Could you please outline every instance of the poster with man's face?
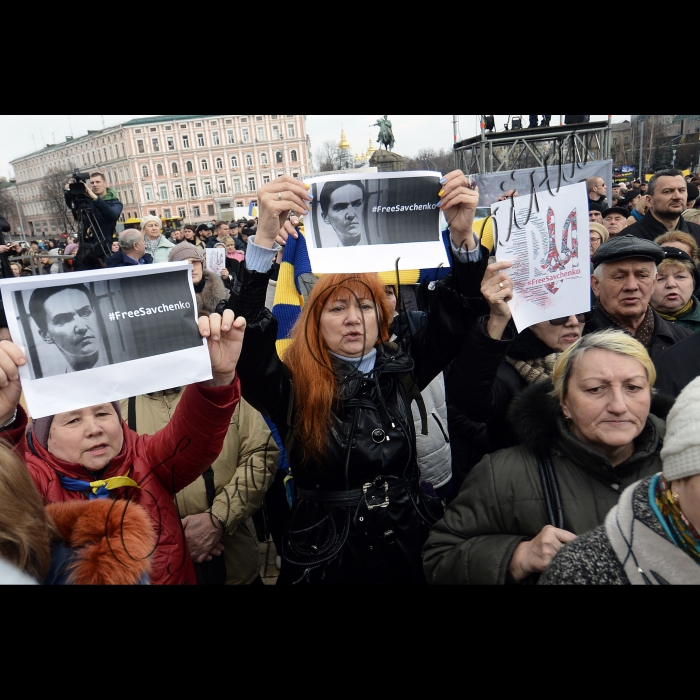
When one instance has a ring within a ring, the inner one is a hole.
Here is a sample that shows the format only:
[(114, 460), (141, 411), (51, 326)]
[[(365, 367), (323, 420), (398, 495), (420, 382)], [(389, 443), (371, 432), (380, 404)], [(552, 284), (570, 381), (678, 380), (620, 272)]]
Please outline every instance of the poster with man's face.
[(24, 352), (28, 364), (20, 369), (20, 377), (30, 413), (35, 418), (212, 378), (208, 350), (198, 331), (196, 305), (189, 264), (182, 262), (7, 280), (0, 283), (9, 329), (13, 340)]
[(313, 199), (310, 212), (304, 218), (304, 227), (312, 270), (319, 273), (342, 272), (380, 272), (395, 269), (398, 261), (399, 269), (416, 269), (449, 265), (445, 248), (441, 240), (439, 198), (441, 173), (427, 171), (388, 173), (348, 172), (339, 175), (319, 176), (307, 179)]

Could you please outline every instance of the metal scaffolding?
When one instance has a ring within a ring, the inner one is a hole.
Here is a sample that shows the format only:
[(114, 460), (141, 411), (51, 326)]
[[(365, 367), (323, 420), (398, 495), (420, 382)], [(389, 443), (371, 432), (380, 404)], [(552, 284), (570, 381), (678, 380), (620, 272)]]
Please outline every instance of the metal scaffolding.
[(454, 144), (455, 167), (469, 174), (481, 174), (535, 167), (548, 167), (610, 159), (611, 141), (611, 117), (607, 121), (591, 122), (573, 125), (527, 128), (491, 133), (486, 132), (482, 122), (481, 134)]

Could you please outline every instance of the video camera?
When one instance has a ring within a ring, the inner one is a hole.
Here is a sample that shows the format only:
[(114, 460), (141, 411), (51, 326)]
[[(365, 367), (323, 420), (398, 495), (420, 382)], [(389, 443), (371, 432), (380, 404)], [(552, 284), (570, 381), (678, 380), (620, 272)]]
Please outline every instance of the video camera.
[(90, 209), (91, 199), (86, 192), (85, 185), (90, 179), (90, 173), (82, 173), (75, 169), (72, 175), (73, 181), (69, 183), (69, 192), (73, 199), (73, 211), (81, 211)]

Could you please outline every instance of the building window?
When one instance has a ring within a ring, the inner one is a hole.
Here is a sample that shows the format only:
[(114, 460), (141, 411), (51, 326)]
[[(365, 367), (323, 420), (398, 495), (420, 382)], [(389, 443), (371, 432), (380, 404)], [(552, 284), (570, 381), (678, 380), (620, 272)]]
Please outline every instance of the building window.
[(201, 169), (205, 171), (208, 170), (208, 163), (206, 159), (201, 159), (200, 163)]
[(142, 133), (142, 129), (138, 128), (140, 129), (135, 129), (135, 133), (140, 134)]
[(218, 169), (223, 169), (223, 162), (222, 158), (216, 158), (215, 163), (215, 168)]
[(212, 193), (211, 182), (209, 181), (205, 181), (204, 184), (204, 191), (205, 195), (211, 195)]
[(175, 150), (174, 137), (168, 135), (167, 140), (167, 147), (169, 151), (171, 151)]
[(153, 153), (154, 152), (159, 152), (159, 143), (158, 138), (152, 138)]
[(227, 190), (226, 188), (226, 184), (225, 180), (219, 180), (218, 183), (219, 194), (226, 194)]
[(234, 132), (233, 130), (228, 130), (227, 133), (227, 138), (228, 144), (233, 144), (235, 143), (235, 139)]
[(172, 126), (171, 125), (167, 125), (166, 127), (165, 125), (165, 130), (171, 131), (172, 130)]
[(243, 142), (247, 143), (250, 142), (249, 128), (242, 128), (242, 138)]
[(151, 187), (147, 185), (144, 189), (146, 200), (147, 201), (153, 201), (154, 197), (153, 196), (153, 191)]
[(166, 208), (166, 209), (163, 210), (163, 214), (164, 218), (168, 219), (171, 218), (171, 210)]
[(236, 207), (243, 207), (244, 205), (243, 201), (236, 201), (235, 204)]
[(290, 155), (290, 159), (292, 162), (296, 162), (298, 159), (296, 150), (291, 150)]
[(192, 208), (194, 218), (199, 218), (200, 216), (200, 207), (198, 206), (193, 206), (193, 210)]
[(270, 176), (268, 175), (264, 175), (262, 179), (263, 179), (263, 184), (268, 184), (270, 181)]
[(190, 147), (189, 142), (189, 135), (186, 134), (182, 135), (183, 147), (183, 148), (187, 148), (186, 149)]
[(197, 197), (197, 192), (196, 183), (189, 183), (189, 188), (190, 196), (193, 197)]
[(275, 159), (276, 163), (282, 163), (283, 161), (282, 152), (280, 151), (276, 151), (275, 155)]
[(236, 193), (240, 193), (242, 192), (240, 179), (239, 181), (238, 177), (233, 179), (233, 184), (234, 192)]
[(187, 128), (187, 124), (180, 124), (180, 128), (183, 129)]
[(145, 149), (143, 140), (137, 140), (137, 145), (138, 153), (145, 153)]
[(202, 122), (196, 122), (195, 125), (195, 127), (200, 127), (202, 126)]
[(617, 137), (614, 137), (612, 141), (614, 146), (618, 145), (618, 141)]
[(255, 191), (256, 189), (255, 182), (255, 178), (253, 177), (249, 177), (248, 180), (248, 187), (249, 191)]
[(214, 216), (215, 214), (215, 209), (214, 205), (207, 205), (207, 215), (210, 216)]
[(225, 124), (232, 124), (233, 122), (233, 120), (231, 119), (226, 119), (225, 122)]
[(295, 133), (294, 124), (292, 123), (288, 123), (287, 125), (287, 129), (288, 137), (293, 138), (295, 137)]
[(240, 120), (243, 124), (244, 123), (248, 122), (248, 118), (246, 117), (241, 117)]
[(188, 160), (187, 162), (186, 160), (186, 171), (189, 172), (194, 172), (193, 164), (192, 161)]
[(149, 173), (148, 172), (148, 167), (145, 165), (143, 165), (142, 168), (142, 177), (148, 177)]
[(629, 136), (625, 136), (627, 137), (624, 137), (624, 143), (625, 145), (629, 145), (630, 141), (630, 137)]
[(263, 141), (265, 140), (264, 127), (262, 126), (258, 126), (257, 130), (258, 138), (259, 141)]
[(150, 131), (152, 132), (156, 132), (157, 130), (157, 128), (155, 127), (150, 127)]
[(274, 125), (272, 126), (273, 134), (273, 140), (279, 140), (280, 138), (280, 130), (278, 125)]
[(181, 184), (175, 184), (174, 188), (175, 192), (175, 195), (177, 199), (182, 199), (183, 197), (183, 193)]
[(231, 167), (233, 168), (237, 168), (238, 166), (237, 156), (231, 156)]
[(178, 210), (178, 216), (182, 218), (185, 218), (186, 214), (186, 209), (183, 207), (179, 207)]
[(220, 144), (219, 133), (217, 132), (212, 132), (212, 138), (214, 147), (215, 146), (219, 146)]
[(171, 172), (175, 175), (179, 174), (178, 173), (178, 163), (176, 162), (172, 162), (171, 165)]
[(156, 165), (156, 171), (158, 176), (160, 176), (164, 175), (164, 172), (162, 164), (160, 164), (160, 163)]
[(197, 139), (199, 148), (200, 147), (204, 147), (205, 145), (204, 139), (204, 135), (200, 133), (201, 134), (197, 134)]
[(256, 121), (262, 121), (263, 117), (261, 116), (256, 116)]
[(168, 193), (167, 186), (165, 185), (160, 185), (159, 189), (160, 193), (160, 196), (161, 200), (167, 200), (168, 198)]
[(245, 157), (246, 165), (248, 166), (252, 166), (253, 164), (253, 159), (251, 154), (246, 154)]
[(261, 164), (264, 165), (268, 165), (268, 160), (267, 153), (264, 153), (264, 152), (260, 154)]
[(157, 216), (157, 214), (156, 210), (149, 210), (149, 215), (153, 216)]

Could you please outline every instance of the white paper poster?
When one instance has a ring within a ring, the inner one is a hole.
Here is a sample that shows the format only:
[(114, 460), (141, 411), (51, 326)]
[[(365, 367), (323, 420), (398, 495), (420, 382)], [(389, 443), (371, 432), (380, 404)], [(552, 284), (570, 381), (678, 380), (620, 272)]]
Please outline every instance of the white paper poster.
[(578, 183), (561, 189), (555, 194), (545, 191), (519, 197), (492, 205), (492, 213), (495, 219), (497, 240), (495, 253), (497, 261), (508, 260), (515, 264), (506, 271), (513, 281), (514, 297), (509, 303), (515, 324), (519, 332), (534, 324), (557, 318), (590, 311), (590, 260), (587, 191), (585, 183)]
[(223, 248), (211, 248), (205, 250), (206, 256), (206, 268), (219, 276), (221, 272), (226, 266), (225, 262), (226, 260), (226, 250)]
[(381, 272), (396, 269), (411, 269), (431, 268), (450, 265), (441, 237), (439, 199), (441, 173), (425, 171), (390, 173), (378, 173), (346, 171), (344, 174), (310, 178), (304, 181), (311, 186), (311, 211), (303, 217), (309, 258), (314, 273), (351, 272)]
[(14, 278), (0, 283), (8, 325), (13, 341), (25, 354), (28, 364), (18, 369), (30, 416), (37, 418), (142, 394), (211, 379), (211, 366), (206, 341), (198, 334), (197, 309), (189, 264), (184, 261), (65, 274)]

